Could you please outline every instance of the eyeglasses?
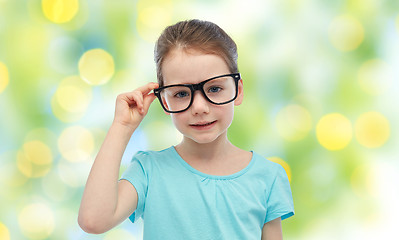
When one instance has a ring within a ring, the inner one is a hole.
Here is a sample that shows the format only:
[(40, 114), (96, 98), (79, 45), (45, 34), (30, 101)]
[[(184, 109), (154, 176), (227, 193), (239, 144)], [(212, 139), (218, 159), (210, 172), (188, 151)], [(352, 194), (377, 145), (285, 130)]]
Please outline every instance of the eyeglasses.
[(214, 77), (201, 82), (197, 84), (180, 84), (170, 85), (154, 89), (154, 93), (159, 100), (161, 105), (166, 112), (171, 113), (177, 113), (185, 111), (192, 105), (194, 97), (194, 93), (196, 90), (200, 90), (205, 98), (211, 103), (217, 105), (221, 105), (229, 103), (233, 101), (237, 98), (238, 90), (238, 82), (241, 78), (239, 73), (234, 73)]

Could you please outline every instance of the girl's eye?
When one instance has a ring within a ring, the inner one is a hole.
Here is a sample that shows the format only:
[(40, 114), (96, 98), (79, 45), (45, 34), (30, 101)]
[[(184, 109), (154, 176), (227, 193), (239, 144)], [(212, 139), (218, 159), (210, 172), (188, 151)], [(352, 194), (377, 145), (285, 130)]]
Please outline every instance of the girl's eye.
[(189, 96), (189, 93), (185, 91), (181, 91), (176, 93), (175, 94), (174, 96), (178, 98), (183, 98)]
[(217, 93), (221, 91), (223, 89), (221, 87), (213, 86), (214, 87), (210, 87), (208, 90), (208, 92), (213, 93)]

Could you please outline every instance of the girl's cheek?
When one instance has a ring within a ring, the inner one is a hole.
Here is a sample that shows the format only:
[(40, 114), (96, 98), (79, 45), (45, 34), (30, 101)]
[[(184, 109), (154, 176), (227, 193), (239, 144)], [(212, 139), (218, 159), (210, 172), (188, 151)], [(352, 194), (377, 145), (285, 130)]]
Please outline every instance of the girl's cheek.
[(173, 114), (172, 116), (171, 114), (172, 120), (172, 121), (176, 127), (177, 127), (182, 124), (184, 124), (186, 120), (185, 119), (185, 118), (180, 115), (182, 114), (175, 115), (177, 114)]

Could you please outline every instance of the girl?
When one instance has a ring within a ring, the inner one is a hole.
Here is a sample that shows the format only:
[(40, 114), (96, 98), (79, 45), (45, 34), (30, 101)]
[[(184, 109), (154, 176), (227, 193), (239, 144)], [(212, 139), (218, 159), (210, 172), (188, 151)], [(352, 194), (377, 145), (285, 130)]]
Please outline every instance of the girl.
[[(233, 40), (220, 28), (214, 23), (196, 20), (191, 20), (178, 23), (165, 29), (156, 43), (155, 54), (158, 83), (149, 83), (131, 92), (120, 94), (117, 98), (114, 120), (93, 165), (83, 194), (78, 221), (83, 230), (89, 233), (104, 233), (129, 217), (133, 223), (141, 216), (144, 220), (144, 239), (225, 239), (229, 240), (236, 239), (244, 240), (253, 239), (282, 239), (281, 220), (289, 217), (294, 214), (292, 197), (288, 179), (284, 170), (281, 166), (265, 159), (256, 153), (243, 150), (235, 146), (228, 140), (227, 131), (233, 119), (235, 107), (243, 102), (243, 83), (237, 68), (237, 48)], [(181, 143), (161, 151), (138, 152), (134, 157), (129, 167), (118, 181), (121, 158), (129, 139), (147, 113), (150, 105), (157, 97), (165, 112), (170, 115), (175, 126), (184, 135)]]

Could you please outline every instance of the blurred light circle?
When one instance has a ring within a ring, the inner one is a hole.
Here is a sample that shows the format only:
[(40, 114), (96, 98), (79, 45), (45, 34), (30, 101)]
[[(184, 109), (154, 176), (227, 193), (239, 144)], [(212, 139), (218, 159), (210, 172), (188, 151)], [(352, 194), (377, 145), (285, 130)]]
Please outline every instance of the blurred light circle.
[(292, 104), (294, 105), (289, 105), (281, 110), (276, 117), (276, 125), (278, 132), (285, 140), (292, 141), (298, 141), (304, 138), (308, 134), (312, 127), (312, 120), (309, 112), (303, 107), (298, 105)]
[(8, 229), (4, 224), (0, 222), (0, 239), (3, 240), (10, 240), (10, 233)]
[(52, 152), (56, 152), (58, 151), (57, 146), (57, 140), (58, 136), (52, 131), (50, 129), (46, 128), (42, 127), (44, 128), (36, 128), (31, 130), (25, 135), (24, 142), (34, 141), (36, 140), (38, 141), (45, 142)]
[(352, 172), (352, 174), (350, 180), (351, 185), (352, 189), (359, 197), (368, 198), (376, 195), (377, 191), (376, 182), (376, 174), (373, 170), (373, 166), (369, 164), (364, 164), (359, 166)]
[(55, 116), (62, 121), (67, 122), (72, 122), (78, 120), (83, 116), (87, 109), (91, 101), (92, 97), (92, 90), (90, 85), (83, 81), (80, 77), (76, 76), (72, 76), (66, 78), (62, 80), (57, 89), (51, 100), (51, 104), (52, 110)]
[(30, 141), (23, 144), (22, 150), (18, 151), (17, 156), (17, 165), (19, 170), (26, 176), (32, 178), (36, 178), (44, 176), (48, 173), (52, 166), (53, 158), (51, 150), (46, 144), (40, 141)]
[(89, 160), (94, 149), (94, 139), (92, 133), (87, 129), (80, 126), (73, 126), (64, 130), (61, 134), (58, 140), (58, 148), (62, 156), (67, 160), (71, 162), (78, 162), (85, 161)]
[(172, 10), (170, 6), (169, 2), (163, 1), (158, 4), (154, 4), (141, 7), (138, 7), (138, 15), (136, 25), (137, 30), (140, 36), (145, 40), (149, 42), (155, 42), (159, 35), (163, 30), (166, 26), (170, 25), (172, 16), (171, 15)]
[(16, 189), (22, 186), (28, 181), (28, 177), (19, 170), (17, 165), (18, 165), (16, 161), (18, 152), (16, 151), (11, 151), (9, 152), (2, 152), (0, 155), (0, 162), (2, 163), (0, 169), (0, 183), (2, 183), (3, 188), (0, 192), (0, 199), (6, 199), (10, 197), (9, 192), (5, 189)]
[(288, 163), (286, 162), (282, 159), (278, 157), (268, 157), (267, 159), (271, 161), (279, 164), (285, 169), (289, 182), (291, 182), (291, 169)]
[(84, 185), (84, 180), (82, 183), (76, 174), (76, 172), (74, 168), (68, 163), (64, 162), (60, 162), (57, 167), (58, 172), (61, 180), (68, 185), (72, 187), (78, 187), (82, 185)]
[(23, 208), (18, 217), (20, 227), (24, 235), (29, 239), (47, 239), (52, 233), (54, 229), (54, 217), (53, 213), (51, 209), (45, 205), (40, 203), (35, 203), (27, 206)]
[(78, 213), (77, 208), (69, 206), (67, 203), (58, 207), (54, 210), (56, 216), (63, 216), (58, 218), (57, 217), (57, 221), (56, 228), (52, 236), (55, 236), (51, 239), (60, 240), (62, 239), (67, 240), (85, 240), (98, 238), (99, 236), (90, 235), (86, 234), (82, 235), (82, 230), (77, 223)]
[(325, 202), (329, 200), (334, 198), (336, 188), (340, 183), (336, 181), (337, 177), (338, 167), (334, 158), (330, 156), (323, 156), (323, 161), (319, 161), (321, 156), (317, 154), (313, 156), (308, 156), (316, 161), (311, 164), (303, 173), (302, 177), (305, 176), (310, 179), (309, 185), (309, 189), (312, 189), (312, 196), (316, 201), (321, 202)]
[(79, 4), (78, 0), (42, 0), (42, 9), (45, 16), (51, 21), (55, 23), (64, 23), (69, 21), (74, 18), (77, 13), (79, 9)]
[(8, 70), (6, 66), (6, 65), (1, 62), (0, 63), (0, 93), (3, 92), (9, 83), (9, 77)]
[(330, 26), (329, 30), (329, 34), (330, 40), (334, 47), (343, 52), (355, 50), (363, 42), (364, 38), (364, 29), (361, 23), (355, 18), (351, 16), (347, 15), (342, 15), (334, 18)]
[(88, 95), (81, 89), (77, 87), (73, 86), (64, 86), (66, 87), (59, 88), (56, 93), (56, 97), (60, 106), (69, 112), (83, 112), (86, 110), (90, 100)]
[(378, 59), (373, 59), (375, 60), (370, 60), (364, 63), (360, 68), (358, 74), (358, 82), (361, 88), (366, 92), (372, 95), (379, 95), (385, 92), (389, 88), (391, 84), (394, 80), (393, 73), (390, 67), (387, 63), (383, 61)]
[(124, 229), (118, 228), (119, 229), (114, 229), (110, 231), (105, 234), (104, 240), (108, 240), (123, 239), (129, 239), (133, 240), (137, 239), (133, 234), (128, 231)]
[(92, 162), (86, 161), (88, 162), (77, 162), (73, 163), (65, 160), (61, 161), (60, 161), (57, 167), (57, 171), (60, 178), (64, 183), (71, 187), (75, 188), (84, 186), (86, 182), (87, 178), (87, 173), (90, 172), (91, 166), (92, 166)]
[[(110, 88), (104, 89), (104, 90), (108, 91), (109, 95), (116, 96), (119, 94), (128, 90), (132, 90), (137, 88), (146, 83), (139, 83), (137, 75), (141, 74), (139, 72), (132, 74), (133, 73), (126, 71), (128, 70), (123, 70), (121, 71), (116, 72), (110, 84)], [(146, 77), (141, 77), (141, 79), (146, 79)]]
[(83, 54), (79, 61), (79, 70), (81, 78), (91, 85), (99, 85), (107, 83), (112, 77), (115, 71), (114, 66), (114, 62), (113, 58), (109, 53), (102, 49), (93, 49), (88, 51)]
[(91, 87), (84, 82), (80, 77), (76, 76), (72, 76), (66, 78), (62, 80), (55, 94), (55, 97), (62, 108), (68, 112), (85, 112), (91, 100), (92, 96), (92, 92)]
[(42, 179), (42, 187), (45, 194), (53, 200), (58, 201), (63, 201), (73, 196), (71, 189), (66, 186), (62, 180), (61, 180), (59, 175), (54, 171), (52, 171), (44, 177)]
[(355, 124), (355, 133), (357, 141), (364, 146), (370, 148), (376, 148), (382, 146), (388, 139), (390, 135), (390, 124), (388, 120), (380, 113), (376, 112), (368, 112), (361, 115), (357, 120)]
[(83, 117), (84, 113), (85, 112), (69, 112), (62, 108), (56, 99), (56, 98), (53, 97), (51, 100), (51, 105), (52, 111), (55, 116), (55, 117), (64, 122), (73, 122), (77, 121)]
[(352, 125), (350, 121), (344, 116), (338, 113), (332, 113), (324, 116), (320, 119), (316, 127), (316, 132), (317, 138), (320, 144), (324, 147), (329, 150), (339, 150), (344, 148), (348, 145), (352, 138)]

